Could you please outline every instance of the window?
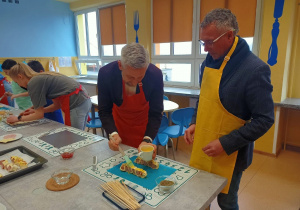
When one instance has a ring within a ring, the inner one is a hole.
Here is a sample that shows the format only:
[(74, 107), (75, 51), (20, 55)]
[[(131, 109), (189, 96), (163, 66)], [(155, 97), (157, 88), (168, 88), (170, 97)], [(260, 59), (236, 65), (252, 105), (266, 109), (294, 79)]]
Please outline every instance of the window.
[(245, 3), (237, 0), (225, 1), (197, 0), (163, 0), (152, 0), (152, 62), (162, 70), (164, 78), (165, 85), (170, 86), (179, 86), (199, 88), (199, 69), (207, 54), (202, 46), (198, 43), (199, 37), (200, 23), (208, 12), (215, 8), (228, 8), (236, 15), (240, 29), (239, 35), (245, 38), (251, 49), (255, 47), (254, 33), (256, 25), (255, 25), (258, 15), (256, 14), (259, 10), (260, 2), (258, 7), (256, 0), (250, 0)]
[(80, 74), (92, 76), (97, 76), (99, 68), (103, 65), (120, 58), (121, 50), (126, 43), (126, 27), (125, 4), (119, 4), (106, 7), (97, 8), (76, 12), (75, 16), (77, 32), (77, 50), (79, 59), (76, 64)]

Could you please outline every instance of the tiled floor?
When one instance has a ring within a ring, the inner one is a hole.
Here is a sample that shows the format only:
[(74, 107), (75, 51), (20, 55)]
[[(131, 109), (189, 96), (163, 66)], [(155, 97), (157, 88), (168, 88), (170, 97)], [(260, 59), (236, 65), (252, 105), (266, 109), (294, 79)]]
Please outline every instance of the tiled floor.
[[(277, 158), (255, 153), (254, 154), (253, 162), (249, 168), (244, 173), (241, 182), (239, 192), (239, 206), (241, 210), (300, 210), (300, 153), (287, 150), (281, 152)], [(191, 146), (185, 146), (185, 149), (179, 149), (183, 146), (179, 141), (178, 151), (175, 152), (177, 161), (187, 164), (189, 164)], [(211, 205), (211, 210), (220, 210), (215, 198)], [(165, 156), (164, 147), (159, 147), (159, 155)], [(169, 147), (168, 157), (173, 159), (172, 151)]]
[[(300, 153), (286, 150), (288, 151), (282, 151), (277, 158), (255, 153), (254, 156), (253, 162), (249, 168), (244, 173), (241, 182), (239, 192), (239, 206), (241, 210), (300, 210)], [(188, 164), (189, 162), (190, 154), (185, 151), (181, 151), (180, 146), (176, 154), (176, 160)], [(213, 210), (218, 210), (220, 209), (215, 198), (210, 209)], [(164, 156), (164, 150), (160, 148), (160, 154)], [(169, 158), (173, 157), (171, 152), (169, 149)]]

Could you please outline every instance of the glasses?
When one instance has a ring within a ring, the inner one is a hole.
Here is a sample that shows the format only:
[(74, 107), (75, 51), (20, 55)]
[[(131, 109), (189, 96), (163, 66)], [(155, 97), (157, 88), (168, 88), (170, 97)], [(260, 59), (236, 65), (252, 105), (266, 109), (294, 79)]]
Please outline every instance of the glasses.
[(216, 42), (223, 36), (227, 33), (231, 31), (236, 31), (234, 30), (230, 30), (228, 31), (227, 31), (222, 34), (214, 40), (212, 41), (205, 41), (205, 42), (201, 40), (199, 40), (199, 43), (203, 46), (214, 46), (212, 45)]

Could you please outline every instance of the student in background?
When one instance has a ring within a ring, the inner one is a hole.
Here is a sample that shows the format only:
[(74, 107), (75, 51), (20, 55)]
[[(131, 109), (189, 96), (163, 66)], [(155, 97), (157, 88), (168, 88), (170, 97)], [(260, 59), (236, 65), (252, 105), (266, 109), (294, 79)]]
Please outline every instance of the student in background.
[[(12, 93), (10, 92), (6, 92), (5, 94), (13, 99), (19, 94), (21, 94), (25, 92), (27, 92), (27, 90), (19, 86), (16, 82), (12, 81), (11, 85), (12, 89)], [(26, 97), (24, 97), (16, 98), (16, 103), (21, 110), (25, 110), (31, 107), (33, 105), (29, 96)], [(17, 64), (17, 62), (11, 59), (8, 59), (4, 61), (2, 65), (2, 68), (5, 74), (9, 76), (9, 71), (13, 66)], [(16, 95), (14, 96), (12, 95)]]
[[(11, 85), (9, 81), (7, 81), (6, 77), (4, 77), (1, 73), (0, 75), (0, 97), (2, 97), (5, 93), (6, 92), (12, 92)], [(0, 103), (1, 103), (14, 107), (14, 102), (12, 98), (11, 100), (11, 97), (4, 96), (0, 101)]]
[[(84, 131), (87, 120), (88, 114), (91, 108), (91, 101), (86, 90), (77, 81), (62, 74), (51, 72), (35, 73), (27, 64), (19, 63), (11, 68), (9, 73), (11, 78), (20, 85), (28, 89), (28, 92), (33, 103), (34, 109), (32, 112), (26, 114), (22, 113), (18, 116), (11, 116), (7, 118), (7, 123), (12, 123), (20, 121), (28, 121), (40, 119), (44, 117), (44, 113), (52, 112), (61, 108), (65, 114), (65, 124), (80, 129)], [(52, 99), (53, 103), (50, 106), (44, 107), (47, 103), (46, 99)]]
[[(45, 118), (53, 120), (63, 124), (64, 122), (61, 109), (59, 109), (52, 112), (46, 113), (44, 115)], [(45, 71), (43, 66), (42, 65), (39, 61), (29, 61), (27, 65), (33, 70), (38, 73), (43, 72)], [(47, 103), (44, 107), (50, 106), (54, 102), (50, 99), (47, 99)], [(34, 108), (32, 107), (31, 107), (32, 109)]]

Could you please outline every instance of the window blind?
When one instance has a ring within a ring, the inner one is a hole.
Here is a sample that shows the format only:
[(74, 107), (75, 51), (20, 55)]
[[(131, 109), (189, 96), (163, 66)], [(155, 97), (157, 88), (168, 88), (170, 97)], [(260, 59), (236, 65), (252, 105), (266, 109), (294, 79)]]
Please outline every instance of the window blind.
[(119, 5), (101, 9), (99, 9), (100, 26), (101, 40), (101, 45), (125, 44), (126, 44), (126, 24), (125, 5), (123, 4)]
[(242, 37), (253, 37), (254, 35), (255, 23), (256, 12), (256, 8), (257, 0), (249, 0), (245, 1), (235, 0), (201, 0), (200, 3), (200, 22), (202, 22), (206, 14), (210, 12), (212, 10), (216, 8), (226, 8), (231, 10), (236, 16), (239, 26), (239, 31), (238, 35)]

